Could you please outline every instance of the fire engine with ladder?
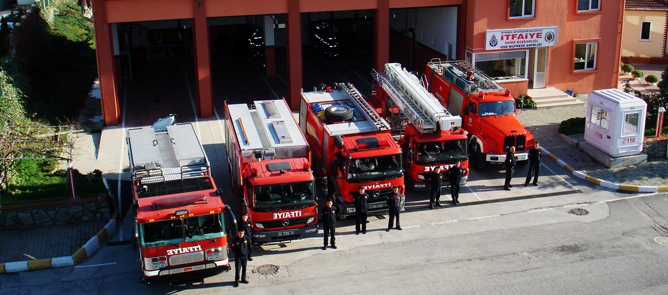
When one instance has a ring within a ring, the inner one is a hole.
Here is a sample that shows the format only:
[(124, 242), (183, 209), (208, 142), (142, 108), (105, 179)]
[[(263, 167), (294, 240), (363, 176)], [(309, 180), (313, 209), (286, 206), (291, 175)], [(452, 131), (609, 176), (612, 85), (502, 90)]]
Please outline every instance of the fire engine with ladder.
[(469, 132), (469, 153), (472, 164), (476, 169), (483, 169), (487, 163), (496, 164), (503, 164), (510, 146), (514, 146), (516, 150), (514, 155), (519, 163), (526, 163), (528, 159), (528, 151), (534, 146), (535, 140), (532, 134), (522, 126), (517, 117), (514, 99), (511, 95), (509, 90), (501, 86), (481, 71), (474, 68), (464, 61), (455, 61), (443, 62), (439, 59), (434, 59), (426, 65), (425, 76), (426, 88), (437, 97), (441, 104), (447, 108), (452, 114), (461, 116), (463, 120), (463, 128)]
[(317, 206), (314, 185), (314, 179), (310, 163), (310, 149), (285, 100), (254, 101), (251, 107), (246, 104), (225, 104), (225, 139), (232, 184), (243, 211), (247, 212), (253, 225), (253, 243), (267, 243), (299, 239), (317, 234)]
[(337, 83), (332, 87), (322, 87), (311, 92), (302, 92), (302, 97), (299, 115), (300, 126), (305, 133), (307, 140), (313, 148), (314, 171), (317, 176), (326, 177), (329, 190), (335, 194), (334, 202), (339, 210), (339, 219), (355, 214), (353, 194), (358, 192), (359, 187), (364, 187), (369, 195), (368, 208), (370, 214), (387, 211), (386, 200), (394, 187), (399, 187), (400, 192), (404, 193), (404, 176), (401, 149), (392, 138), (390, 125), (375, 111), (352, 84), (344, 83)]
[(466, 172), (463, 177), (462, 184), (466, 181), (468, 174), (467, 135), (461, 127), (461, 117), (453, 115), (444, 108), (434, 96), (425, 89), (416, 76), (410, 73), (398, 63), (386, 63), (383, 74), (372, 70), (372, 75), (374, 79), (374, 91), (372, 95), (372, 103), (379, 107), (381, 116), (385, 117), (390, 123), (394, 134), (403, 150), (407, 177), (406, 182), (407, 186), (419, 190), (429, 189), (428, 174), (433, 172), (439, 165), (445, 172), (459, 161)]
[(191, 124), (182, 124), (164, 123), (164, 119), (149, 127), (129, 129), (127, 133), (128, 154), (130, 163), (135, 214), (133, 245), (138, 248), (143, 276), (146, 282), (164, 279), (172, 282), (182, 280), (201, 280), (205, 277), (229, 270), (227, 235), (230, 229), (226, 229), (226, 219), (230, 220), (236, 233), (236, 220), (230, 208), (223, 203), (221, 195), (209, 173), (209, 165), (203, 149)]

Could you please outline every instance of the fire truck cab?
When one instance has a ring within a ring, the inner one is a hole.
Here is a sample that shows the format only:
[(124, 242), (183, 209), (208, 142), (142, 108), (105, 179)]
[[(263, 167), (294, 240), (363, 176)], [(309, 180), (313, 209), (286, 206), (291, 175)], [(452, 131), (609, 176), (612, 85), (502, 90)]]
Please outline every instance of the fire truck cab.
[(401, 149), (393, 139), (389, 124), (373, 109), (352, 84), (337, 83), (333, 88), (329, 87), (311, 92), (303, 92), (300, 108), (300, 126), (305, 133), (309, 143), (313, 148), (313, 169), (317, 176), (327, 177), (329, 190), (335, 193), (335, 203), (339, 208), (339, 219), (355, 214), (353, 194), (358, 192), (360, 187), (364, 187), (369, 194), (368, 207), (369, 213), (387, 211), (386, 199), (392, 192), (393, 187), (399, 187), (400, 192), (404, 193), (404, 175)]
[(317, 234), (317, 225), (318, 217), (313, 175), (310, 163), (310, 149), (285, 100), (267, 100), (265, 101), (254, 101), (252, 107), (245, 104), (225, 104), (225, 141), (233, 187), (243, 211), (249, 212), (249, 218), (253, 224), (253, 242), (264, 243), (299, 239)]
[(535, 140), (532, 134), (521, 125), (517, 118), (514, 99), (508, 90), (501, 86), (488, 76), (463, 61), (442, 62), (438, 59), (434, 59), (427, 64), (425, 74), (429, 90), (452, 114), (461, 116), (463, 120), (463, 128), (469, 132), (469, 154), (475, 168), (480, 169), (484, 168), (487, 163), (496, 164), (503, 164), (510, 146), (516, 146), (515, 158), (521, 163), (528, 161), (528, 151), (534, 146)]
[[(424, 190), (429, 189), (428, 174), (433, 172), (439, 165), (445, 172), (459, 161), (466, 172), (462, 179), (462, 185), (466, 182), (468, 175), (467, 134), (461, 127), (461, 117), (453, 115), (444, 108), (433, 95), (424, 88), (416, 76), (403, 69), (399, 63), (387, 63), (382, 74), (375, 71), (371, 72), (374, 79), (374, 92), (372, 96), (372, 103), (379, 109), (379, 113), (389, 121), (393, 132), (404, 152), (404, 162), (406, 169), (406, 185), (417, 190)], [(450, 185), (448, 181), (443, 183)]]
[(236, 233), (236, 221), (232, 212), (221, 200), (221, 195), (209, 173), (209, 165), (203, 149), (191, 124), (179, 124), (159, 128), (149, 127), (129, 129), (127, 138), (131, 171), (135, 213), (133, 245), (139, 250), (140, 262), (144, 279), (150, 281), (165, 279), (173, 282), (182, 279), (199, 279), (229, 270), (226, 216), (231, 222)]

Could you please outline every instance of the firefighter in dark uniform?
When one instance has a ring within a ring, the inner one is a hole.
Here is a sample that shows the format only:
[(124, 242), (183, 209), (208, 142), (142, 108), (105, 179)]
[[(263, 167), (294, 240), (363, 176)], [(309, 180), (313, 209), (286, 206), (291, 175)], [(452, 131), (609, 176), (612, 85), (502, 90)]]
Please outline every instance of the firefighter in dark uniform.
[(431, 195), (430, 196), (430, 204), (429, 206), (431, 210), (435, 207), (441, 207), (440, 200), (441, 190), (443, 179), (443, 173), (441, 173), (441, 167), (437, 166), (434, 171), (429, 177)]
[(337, 207), (333, 206), (333, 200), (329, 199), (326, 204), (321, 211), (321, 219), (323, 224), (324, 232), (324, 243), (323, 250), (327, 250), (328, 240), (331, 234), (331, 247), (335, 249), (337, 248), (336, 243), (335, 235), (336, 221), (336, 216), (338, 209)]
[(393, 226), (394, 220), (396, 217), (396, 229), (401, 230), (400, 221), (399, 217), (401, 208), (401, 203), (403, 196), (399, 191), (399, 187), (393, 187), (393, 194), (388, 197), (387, 202), (389, 209), (389, 219), (387, 231), (388, 233)]
[(540, 149), (539, 144), (540, 143), (536, 142), (534, 148), (529, 151), (528, 160), (529, 158), (529, 171), (527, 175), (525, 183), (525, 188), (529, 184), (532, 174), (534, 178), (533, 181), (533, 185), (537, 186), (537, 181), (539, 174), (541, 163), (542, 152)]
[(460, 204), (458, 200), (459, 196), (460, 186), (462, 178), (465, 173), (465, 169), (461, 167), (461, 163), (459, 160), (454, 166), (450, 168), (449, 173), (449, 177), (451, 192), (451, 196), (454, 205)]
[(366, 235), (366, 226), (367, 218), (368, 202), (369, 194), (365, 193), (365, 189), (362, 185), (359, 188), (359, 193), (354, 195), (356, 222), (356, 234), (359, 235), (360, 231), (360, 225), (361, 227), (361, 232)]
[(513, 175), (516, 164), (516, 160), (514, 156), (515, 148), (514, 146), (511, 146), (506, 156), (504, 166), (506, 170), (505, 182), (504, 187), (505, 190), (511, 190), (509, 189), (513, 187), (510, 183)]
[(252, 256), (252, 233), (253, 235), (252, 223), (249, 219), (249, 216), (247, 212), (242, 213), (242, 218), (241, 227), (247, 240), (248, 240), (248, 260), (251, 261), (253, 260), (251, 256)]
[[(232, 242), (232, 249), (235, 255), (235, 287), (237, 287), (240, 282), (245, 284), (248, 283), (246, 276), (247, 258), (249, 245), (247, 240), (244, 235), (246, 233), (242, 230), (237, 231), (237, 235)], [(241, 281), (239, 281), (240, 269), (242, 272), (241, 277)]]

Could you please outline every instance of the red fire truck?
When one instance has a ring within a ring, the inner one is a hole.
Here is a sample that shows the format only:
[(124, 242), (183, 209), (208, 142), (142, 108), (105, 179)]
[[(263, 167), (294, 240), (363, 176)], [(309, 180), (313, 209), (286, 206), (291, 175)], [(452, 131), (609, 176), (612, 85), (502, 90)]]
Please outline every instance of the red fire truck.
[(430, 189), (426, 174), (431, 173), (439, 166), (445, 171), (461, 160), (461, 166), (467, 171), (462, 180), (464, 184), (468, 176), (467, 135), (461, 127), (461, 117), (450, 114), (438, 101), (435, 97), (424, 88), (416, 76), (403, 69), (399, 63), (389, 63), (385, 65), (384, 73), (371, 72), (374, 78), (374, 90), (372, 102), (381, 110), (380, 114), (388, 120), (404, 153), (404, 161), (407, 176), (406, 183), (409, 187), (419, 190)]
[(318, 176), (327, 177), (328, 185), (336, 194), (335, 204), (339, 207), (339, 219), (355, 214), (352, 194), (358, 192), (360, 187), (365, 187), (370, 196), (368, 207), (370, 213), (387, 211), (386, 199), (394, 187), (400, 187), (400, 192), (404, 193), (404, 176), (401, 149), (392, 138), (390, 126), (368, 103), (352, 84), (337, 83), (334, 87), (328, 87), (310, 92), (303, 92), (300, 110), (300, 126), (305, 133), (309, 144), (313, 147), (314, 171)]
[(498, 164), (503, 164), (510, 146), (516, 146), (515, 158), (522, 163), (527, 163), (529, 149), (533, 148), (535, 140), (532, 134), (522, 126), (517, 119), (514, 99), (508, 90), (501, 86), (488, 76), (463, 61), (441, 62), (437, 58), (427, 64), (425, 72), (427, 87), (452, 114), (459, 115), (464, 119), (463, 128), (469, 132), (469, 154), (475, 168), (480, 169), (484, 168), (487, 163)]
[(253, 226), (253, 242), (264, 243), (298, 239), (317, 234), (317, 207), (314, 186), (314, 180), (310, 163), (310, 149), (285, 100), (254, 101), (251, 108), (245, 104), (226, 104), (225, 141), (233, 187), (243, 211), (247, 211)]
[(134, 226), (133, 244), (138, 248), (142, 270), (145, 281), (150, 282), (155, 280), (166, 279), (173, 282), (182, 279), (202, 279), (229, 269), (226, 221), (226, 212), (236, 232), (236, 221), (230, 208), (223, 203), (221, 196), (209, 174), (209, 165), (203, 149), (191, 124), (179, 124), (170, 126), (129, 129), (127, 138), (136, 216)]

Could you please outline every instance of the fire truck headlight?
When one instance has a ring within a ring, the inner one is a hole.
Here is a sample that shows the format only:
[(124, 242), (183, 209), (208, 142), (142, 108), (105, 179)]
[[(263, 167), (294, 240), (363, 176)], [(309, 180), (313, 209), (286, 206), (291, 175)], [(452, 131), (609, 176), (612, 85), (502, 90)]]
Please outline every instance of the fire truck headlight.
[(215, 260), (221, 260), (223, 257), (223, 250), (224, 249), (221, 247), (216, 248), (206, 249), (206, 260), (210, 260), (208, 261)]
[(347, 211), (347, 213), (355, 213), (355, 209), (354, 207), (350, 207), (346, 209)]
[(417, 179), (424, 180), (425, 178), (425, 176), (421, 174), (418, 174), (417, 177)]
[(307, 220), (307, 224), (310, 223), (312, 223), (315, 219), (315, 217), (312, 217)]
[(144, 258), (145, 266), (147, 270), (156, 270), (158, 269), (167, 267), (167, 257), (165, 256), (159, 256), (161, 257)]
[(255, 226), (258, 228), (262, 228), (263, 229), (264, 228), (263, 224), (259, 223), (255, 223)]

